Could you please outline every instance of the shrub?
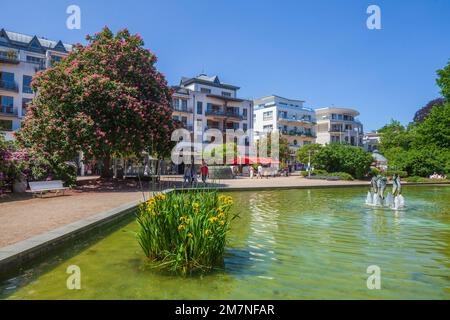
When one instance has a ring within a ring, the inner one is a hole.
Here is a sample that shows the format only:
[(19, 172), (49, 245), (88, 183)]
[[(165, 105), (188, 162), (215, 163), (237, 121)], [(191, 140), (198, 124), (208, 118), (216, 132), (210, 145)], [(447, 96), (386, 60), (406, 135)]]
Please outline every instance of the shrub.
[(351, 181), (355, 179), (349, 174), (344, 172), (336, 172), (334, 173), (330, 173), (329, 176), (338, 177), (340, 177), (342, 180)]
[(401, 178), (405, 178), (409, 175), (408, 174), (406, 171), (398, 170), (387, 170), (385, 173), (386, 176), (389, 177), (393, 177), (395, 174), (400, 176)]
[(313, 175), (320, 176), (328, 176), (329, 174), (326, 170), (316, 169), (315, 168), (312, 172)]
[(426, 179), (422, 177), (416, 176), (413, 176), (409, 177), (405, 180), (408, 182), (424, 182)]
[(308, 171), (301, 171), (299, 172), (302, 177), (304, 177), (308, 176)]
[(230, 227), (230, 222), (237, 216), (231, 216), (229, 212), (232, 205), (232, 197), (219, 195), (217, 191), (205, 190), (199, 190), (183, 193), (176, 193), (160, 194), (141, 204), (138, 210), (137, 219), (140, 229), (137, 234), (137, 239), (146, 256), (154, 263), (154, 267), (184, 274), (200, 271), (206, 271), (215, 266), (223, 264), (223, 257), (227, 234)]
[(344, 172), (349, 174), (358, 179), (362, 178), (369, 172), (370, 166), (373, 161), (372, 155), (361, 148), (352, 146), (332, 143), (321, 148), (315, 158), (316, 164), (316, 168), (325, 170), (329, 172)]

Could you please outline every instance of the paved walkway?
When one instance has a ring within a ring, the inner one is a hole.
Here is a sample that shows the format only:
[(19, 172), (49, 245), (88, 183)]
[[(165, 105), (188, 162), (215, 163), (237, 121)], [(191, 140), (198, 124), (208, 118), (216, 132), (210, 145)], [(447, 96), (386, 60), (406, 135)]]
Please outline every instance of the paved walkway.
[[(95, 179), (81, 179), (82, 186), (69, 192), (64, 196), (40, 198), (33, 198), (29, 195), (12, 195), (5, 199), (0, 200), (0, 248), (82, 219), (136, 200), (143, 198), (139, 183), (131, 181), (118, 184), (98, 184)], [(243, 178), (215, 181), (220, 187), (229, 188), (262, 188), (285, 187), (320, 186), (351, 185), (363, 184), (368, 186), (368, 182), (354, 181), (349, 182), (341, 181), (307, 180), (299, 176), (292, 176), (288, 177), (278, 177), (266, 179), (255, 179)], [(164, 179), (164, 187), (180, 187), (182, 178), (178, 176)], [(149, 190), (152, 186), (144, 184), (144, 189)]]

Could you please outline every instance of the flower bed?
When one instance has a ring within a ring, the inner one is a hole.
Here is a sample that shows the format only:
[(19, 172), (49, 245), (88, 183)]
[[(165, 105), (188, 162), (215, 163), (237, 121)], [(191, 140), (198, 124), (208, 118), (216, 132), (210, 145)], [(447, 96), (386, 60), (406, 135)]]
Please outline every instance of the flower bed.
[(230, 228), (230, 223), (237, 215), (231, 216), (229, 212), (233, 202), (230, 196), (219, 195), (218, 191), (204, 190), (181, 193), (172, 192), (167, 194), (160, 194), (141, 204), (138, 210), (137, 219), (140, 229), (137, 234), (138, 241), (146, 256), (153, 262), (155, 267), (185, 274), (197, 271), (207, 271), (214, 267), (223, 264), (223, 257), (227, 234)]

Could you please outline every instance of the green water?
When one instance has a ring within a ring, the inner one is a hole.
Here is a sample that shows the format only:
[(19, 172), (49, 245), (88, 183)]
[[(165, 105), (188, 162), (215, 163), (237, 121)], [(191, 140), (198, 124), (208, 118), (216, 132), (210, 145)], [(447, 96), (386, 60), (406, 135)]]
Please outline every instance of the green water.
[[(235, 201), (234, 209), (242, 215), (232, 226), (224, 267), (208, 275), (184, 278), (161, 274), (146, 267), (143, 255), (135, 239), (136, 223), (132, 222), (91, 244), (82, 243), (0, 284), (0, 297), (11, 299), (381, 299), (450, 299), (450, 187), (438, 186), (404, 187), (407, 209), (399, 212), (364, 207), (367, 188), (289, 190), (230, 193)], [(78, 265), (81, 270), (81, 290), (68, 290), (66, 284), (67, 276), (66, 270), (69, 265)], [(381, 290), (368, 290), (366, 282), (369, 275), (366, 271), (371, 264), (381, 267)]]

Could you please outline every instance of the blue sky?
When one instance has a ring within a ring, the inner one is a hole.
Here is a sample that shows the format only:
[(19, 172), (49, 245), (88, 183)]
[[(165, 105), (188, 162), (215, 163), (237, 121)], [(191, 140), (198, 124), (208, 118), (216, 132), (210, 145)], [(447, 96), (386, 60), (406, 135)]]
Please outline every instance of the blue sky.
[[(85, 35), (95, 33), (106, 25), (115, 31), (124, 27), (143, 36), (146, 44), (159, 58), (157, 66), (166, 76), (170, 84), (177, 84), (181, 76), (193, 76), (202, 72), (219, 75), (221, 81), (240, 85), (240, 97), (251, 98), (272, 94), (306, 100), (306, 106), (314, 108), (333, 105), (357, 108), (361, 113), (360, 120), (365, 124), (365, 131), (376, 129), (394, 118), (406, 124), (411, 120), (416, 110), (441, 94), (435, 83), (436, 70), (445, 66), (450, 58), (450, 0), (398, 0), (394, 1), (336, 0), (295, 1), (235, 0), (158, 0), (144, 1), (24, 0), (19, 2), (0, 0), (1, 13), (0, 28), (72, 43), (79, 42), (84, 43)], [(366, 9), (371, 3), (381, 7), (382, 30), (369, 30), (366, 26)], [(71, 3), (80, 6), (82, 15), (81, 30), (66, 29), (66, 9)]]

